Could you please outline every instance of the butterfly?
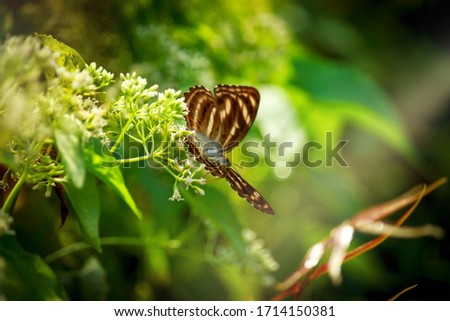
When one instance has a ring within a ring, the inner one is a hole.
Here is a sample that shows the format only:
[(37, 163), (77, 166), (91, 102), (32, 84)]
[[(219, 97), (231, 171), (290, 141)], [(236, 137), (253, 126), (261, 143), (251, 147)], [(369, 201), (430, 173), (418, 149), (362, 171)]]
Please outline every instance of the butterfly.
[(214, 94), (203, 86), (195, 86), (190, 88), (188, 92), (184, 93), (185, 101), (189, 112), (185, 117), (188, 129), (194, 131), (193, 135), (189, 136), (187, 140), (190, 150), (198, 161), (204, 164), (206, 169), (213, 175), (221, 178), (225, 178), (231, 187), (242, 197), (257, 209), (268, 214), (274, 214), (274, 210), (259, 192), (254, 189), (248, 182), (243, 179), (239, 173), (232, 168), (226, 154), (236, 147), (246, 135), (255, 120), (259, 105), (260, 95), (256, 88), (248, 86), (226, 85), (217, 85), (214, 89)]

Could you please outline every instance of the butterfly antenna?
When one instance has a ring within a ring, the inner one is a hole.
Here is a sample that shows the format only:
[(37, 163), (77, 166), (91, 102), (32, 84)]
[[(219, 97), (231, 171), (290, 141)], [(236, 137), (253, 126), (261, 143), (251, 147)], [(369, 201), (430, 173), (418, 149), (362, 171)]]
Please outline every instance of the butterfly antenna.
[(234, 167), (237, 167), (241, 169), (242, 169), (244, 168), (240, 165), (236, 163), (232, 163), (230, 164)]

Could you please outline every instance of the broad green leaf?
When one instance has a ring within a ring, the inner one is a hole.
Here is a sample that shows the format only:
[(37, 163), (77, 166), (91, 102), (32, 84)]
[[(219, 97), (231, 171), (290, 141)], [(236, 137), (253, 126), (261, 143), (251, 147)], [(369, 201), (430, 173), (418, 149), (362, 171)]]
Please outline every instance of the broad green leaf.
[(296, 74), (295, 83), (303, 88), (311, 96), (320, 101), (327, 102), (332, 102), (341, 101), (357, 103), (368, 107), (386, 118), (398, 120), (398, 116), (395, 112), (389, 100), (377, 85), (367, 76), (354, 67), (344, 64), (331, 63), (321, 60), (316, 60), (304, 58), (297, 58), (294, 63)]
[(54, 126), (54, 131), (55, 139), (58, 150), (60, 153), (65, 170), (74, 186), (78, 188), (82, 187), (84, 182), (85, 176), (84, 151), (83, 136), (83, 131), (80, 123), (75, 118), (65, 114)]
[(53, 51), (58, 52), (60, 55), (57, 60), (57, 63), (61, 66), (66, 67), (68, 71), (73, 71), (77, 69), (84, 69), (86, 65), (85, 61), (77, 51), (69, 46), (55, 39), (51, 35), (37, 34), (36, 32), (36, 37), (39, 38), (42, 43), (43, 44), (48, 47)]
[(77, 188), (69, 182), (63, 184), (68, 197), (74, 214), (79, 222), (80, 229), (86, 243), (90, 245), (99, 252), (101, 249), (99, 235), (100, 202), (95, 178), (91, 175), (87, 175), (83, 186), (79, 189)]
[[(170, 250), (165, 246), (173, 240), (182, 243), (192, 241), (192, 225), (186, 222), (185, 215), (187, 206), (186, 202), (173, 202), (168, 199), (173, 192), (173, 180), (169, 178), (158, 171), (147, 169), (143, 169), (136, 166), (127, 169), (126, 178), (132, 192), (140, 194), (139, 201), (151, 215), (147, 216), (139, 225), (140, 230), (148, 245), (144, 247), (147, 269), (151, 275), (152, 280), (156, 280), (161, 284), (170, 284), (173, 278), (173, 274), (170, 258)], [(161, 244), (157, 247), (153, 244)]]
[(118, 165), (113, 161), (111, 156), (108, 155), (106, 148), (102, 150), (103, 147), (99, 141), (91, 139), (88, 144), (87, 148), (85, 150), (85, 160), (87, 169), (99, 179), (112, 189), (123, 199), (138, 218), (142, 218), (142, 214), (137, 206), (125, 184), (122, 174)]
[[(245, 245), (242, 234), (242, 228), (236, 217), (236, 213), (227, 198), (227, 195), (223, 193), (218, 189), (214, 188), (208, 188), (204, 196), (200, 196), (190, 191), (182, 192), (183, 196), (189, 204), (192, 212), (215, 227), (218, 231), (225, 235), (230, 241), (237, 253), (241, 256), (245, 255)], [(247, 206), (246, 202), (242, 200), (243, 204)]]
[(341, 103), (334, 103), (332, 107), (335, 114), (339, 114), (342, 118), (348, 120), (362, 128), (372, 132), (388, 143), (392, 146), (397, 148), (407, 156), (412, 156), (414, 153), (413, 149), (401, 125), (394, 119), (381, 117), (381, 115), (374, 110), (367, 108), (367, 106), (356, 103), (348, 102), (343, 102)]
[(15, 237), (11, 236), (2, 236), (0, 239), (0, 275), (0, 291), (5, 295), (7, 300), (63, 300), (67, 299), (66, 293), (57, 278), (52, 269), (37, 255), (26, 252), (22, 248), (17, 242)]
[(378, 86), (368, 77), (354, 67), (343, 64), (333, 64), (328, 62), (304, 58), (296, 58), (294, 63), (296, 76), (293, 80), (294, 85), (300, 87), (311, 97), (311, 112), (308, 116), (311, 123), (310, 130), (314, 125), (317, 132), (326, 129), (328, 123), (332, 124), (332, 128), (339, 131), (346, 122), (351, 122), (364, 129), (372, 132), (393, 147), (404, 153), (405, 156), (412, 156), (413, 148), (407, 137), (399, 116), (386, 96)]

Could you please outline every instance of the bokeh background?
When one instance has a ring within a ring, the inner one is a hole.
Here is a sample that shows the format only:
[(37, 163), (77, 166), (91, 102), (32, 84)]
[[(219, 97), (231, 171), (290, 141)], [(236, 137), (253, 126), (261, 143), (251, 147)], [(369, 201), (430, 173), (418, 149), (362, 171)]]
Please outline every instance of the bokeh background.
[[(263, 215), (252, 208), (220, 180), (205, 186), (206, 197), (183, 192), (186, 202), (170, 202), (172, 180), (166, 172), (133, 168), (124, 171), (128, 186), (145, 215), (144, 221), (138, 221), (114, 194), (103, 186), (101, 233), (106, 239), (101, 255), (90, 249), (68, 250), (68, 254), (48, 263), (71, 300), (188, 300), (269, 299), (277, 293), (269, 281), (280, 281), (296, 268), (308, 248), (325, 237), (336, 225), (373, 204), (391, 199), (420, 183), (429, 183), (450, 173), (450, 34), (449, 7), (445, 1), (266, 0), (234, 1), (189, 0), (170, 1), (4, 0), (0, 3), (0, 36), (41, 33), (49, 34), (77, 50), (87, 62), (93, 61), (116, 74), (134, 71), (162, 89), (170, 88), (185, 91), (191, 86), (201, 84), (210, 88), (219, 83), (254, 85), (261, 91), (262, 99), (258, 118), (247, 139), (259, 140), (269, 133), (276, 142), (293, 141), (293, 152), (299, 152), (306, 141), (324, 142), (326, 132), (333, 132), (333, 140), (349, 140), (342, 152), (348, 167), (332, 166), (286, 168), (282, 163), (293, 154), (280, 158), (275, 169), (265, 165), (239, 170), (271, 203), (277, 214), (273, 217)], [(416, 288), (404, 294), (398, 300), (450, 300), (450, 243), (447, 237), (442, 240), (429, 239), (390, 239), (372, 251), (343, 266), (343, 284), (336, 288), (325, 275), (310, 284), (302, 298), (311, 300), (386, 300), (407, 287), (418, 283)], [(75, 220), (70, 217), (64, 227), (59, 229), (59, 201), (56, 195), (47, 200), (42, 192), (29, 189), (23, 192), (16, 206), (14, 215), (17, 238), (26, 251), (45, 257), (80, 240)], [(232, 217), (237, 226), (254, 231), (280, 266), (267, 276), (252, 262), (243, 264), (232, 233), (223, 233), (224, 225), (210, 224), (211, 216)], [(449, 231), (449, 191), (448, 183), (424, 199), (405, 225), (436, 224)], [(16, 291), (9, 299), (39, 299), (35, 292)], [(368, 240), (370, 236), (356, 234), (353, 247)], [(122, 240), (146, 237), (142, 245)], [(236, 163), (241, 157), (237, 150), (232, 156)], [(314, 157), (324, 157), (322, 150)]]

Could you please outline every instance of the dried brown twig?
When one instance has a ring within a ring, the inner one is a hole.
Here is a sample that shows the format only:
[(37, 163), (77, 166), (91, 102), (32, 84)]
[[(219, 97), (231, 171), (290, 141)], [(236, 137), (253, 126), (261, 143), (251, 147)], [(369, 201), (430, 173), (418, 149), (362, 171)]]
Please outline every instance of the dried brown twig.
[[(372, 249), (380, 244), (389, 237), (413, 238), (427, 236), (442, 238), (444, 234), (443, 228), (429, 224), (418, 227), (400, 227), (415, 209), (423, 197), (445, 183), (448, 178), (442, 178), (428, 186), (417, 187), (390, 201), (373, 206), (358, 213), (351, 219), (347, 220), (332, 230), (327, 238), (313, 245), (308, 251), (297, 269), (288, 277), (276, 286), (276, 290), (283, 291), (272, 299), (279, 300), (291, 295), (299, 297), (308, 283), (327, 272), (334, 284), (338, 284), (342, 281), (341, 268), (343, 263)], [(348, 250), (355, 231), (378, 235), (376, 238), (348, 252)], [(412, 206), (393, 224), (386, 223), (380, 220), (393, 214), (408, 205)], [(331, 251), (327, 261), (319, 266), (319, 265), (327, 249)]]

